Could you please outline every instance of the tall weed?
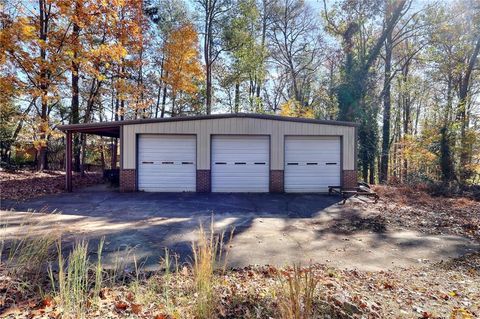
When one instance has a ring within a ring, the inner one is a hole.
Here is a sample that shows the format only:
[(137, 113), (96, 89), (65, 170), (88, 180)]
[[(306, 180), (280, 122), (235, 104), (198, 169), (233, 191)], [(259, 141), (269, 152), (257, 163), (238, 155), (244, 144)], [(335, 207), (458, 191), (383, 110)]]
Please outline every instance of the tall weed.
[[(194, 287), (197, 298), (194, 310), (196, 318), (211, 318), (215, 317), (215, 309), (214, 276), (214, 272), (218, 265), (223, 260), (223, 264), (222, 271), (225, 271), (227, 263), (228, 249), (226, 251), (224, 257), (224, 231), (219, 235), (215, 234), (214, 229), (214, 220), (212, 215), (209, 231), (205, 230), (201, 222), (198, 230), (199, 238), (197, 242), (192, 242), (192, 254), (193, 256), (192, 269), (194, 281)], [(233, 238), (233, 228), (230, 237), (230, 241)]]
[(0, 269), (2, 269), (3, 274), (24, 282), (31, 286), (36, 286), (47, 270), (49, 262), (54, 259), (54, 249), (56, 241), (60, 238), (60, 232), (44, 231), (37, 233), (38, 229), (45, 228), (45, 221), (48, 220), (47, 216), (41, 216), (45, 218), (37, 218), (41, 212), (37, 213), (29, 213), (17, 228), (15, 237), (11, 238), (7, 235), (9, 227), (12, 227), (8, 221), (0, 221)]
[[(67, 259), (65, 260), (62, 253), (61, 239), (57, 242), (58, 262), (58, 274), (56, 279), (52, 266), (49, 270), (49, 274), (52, 286), (52, 291), (59, 307), (63, 314), (68, 317), (83, 318), (88, 307), (94, 302), (96, 302), (101, 288), (103, 275), (103, 269), (101, 261), (104, 239), (101, 239), (97, 250), (98, 258), (96, 264), (90, 263), (88, 256), (88, 242), (83, 240), (75, 244)], [(93, 289), (93, 298), (90, 298), (89, 292)], [(93, 271), (93, 276), (90, 275)]]
[(294, 265), (292, 271), (284, 271), (280, 273), (279, 281), (280, 283), (280, 291), (278, 292), (279, 310), (279, 317), (282, 319), (307, 319), (312, 318), (314, 309), (314, 294), (318, 283), (310, 267), (303, 269), (298, 265)]

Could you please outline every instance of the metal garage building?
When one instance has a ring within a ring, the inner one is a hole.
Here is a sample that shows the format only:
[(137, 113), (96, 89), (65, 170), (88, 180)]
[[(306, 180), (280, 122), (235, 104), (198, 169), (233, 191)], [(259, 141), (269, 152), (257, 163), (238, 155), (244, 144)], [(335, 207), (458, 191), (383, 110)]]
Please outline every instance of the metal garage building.
[(329, 186), (338, 186), (351, 187), (356, 185), (356, 124), (348, 122), (329, 121), (254, 114), (221, 114), (217, 115), (135, 120), (86, 124), (66, 125), (59, 128), (67, 133), (67, 187), (71, 188), (71, 173), (71, 141), (72, 133), (86, 133), (120, 138), (120, 187), (122, 191), (175, 192), (326, 192)]

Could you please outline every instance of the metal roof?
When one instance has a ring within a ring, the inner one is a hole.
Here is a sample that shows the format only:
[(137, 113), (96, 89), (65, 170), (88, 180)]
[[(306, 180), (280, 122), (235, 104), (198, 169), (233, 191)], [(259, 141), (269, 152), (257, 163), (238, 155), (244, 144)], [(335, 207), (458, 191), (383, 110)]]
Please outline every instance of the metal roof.
[(237, 118), (248, 118), (270, 120), (295, 122), (317, 124), (332, 125), (349, 126), (354, 127), (359, 125), (353, 122), (329, 120), (323, 120), (304, 118), (298, 118), (275, 115), (251, 113), (233, 113), (231, 114), (220, 114), (191, 116), (185, 116), (164, 118), (144, 119), (91, 123), (71, 124), (58, 126), (59, 129), (63, 131), (80, 132), (113, 137), (119, 137), (120, 126), (137, 124), (158, 123), (167, 122), (204, 120), (214, 119)]

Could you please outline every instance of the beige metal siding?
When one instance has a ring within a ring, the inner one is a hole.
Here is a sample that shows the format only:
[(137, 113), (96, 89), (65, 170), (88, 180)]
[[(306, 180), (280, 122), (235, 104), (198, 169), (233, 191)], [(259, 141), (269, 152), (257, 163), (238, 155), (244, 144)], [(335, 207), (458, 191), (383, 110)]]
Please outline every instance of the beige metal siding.
[(211, 135), (220, 134), (267, 135), (271, 135), (271, 170), (284, 170), (284, 135), (312, 135), (343, 136), (343, 170), (353, 170), (355, 166), (355, 128), (350, 126), (331, 125), (311, 123), (292, 122), (250, 118), (223, 118), (221, 119), (211, 119), (157, 123), (127, 125), (123, 126), (123, 169), (135, 169), (136, 151), (136, 134), (197, 134), (197, 169), (210, 169), (210, 147)]

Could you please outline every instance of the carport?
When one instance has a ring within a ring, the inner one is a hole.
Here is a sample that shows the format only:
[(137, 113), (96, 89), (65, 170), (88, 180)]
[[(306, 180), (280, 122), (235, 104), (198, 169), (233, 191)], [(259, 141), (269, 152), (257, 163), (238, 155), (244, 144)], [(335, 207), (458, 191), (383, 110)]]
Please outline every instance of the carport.
[[(68, 192), (72, 192), (72, 171), (73, 151), (72, 142), (73, 138), (73, 134), (90, 134), (94, 135), (107, 137), (120, 138), (121, 126), (118, 122), (100, 122), (102, 123), (79, 124), (67, 125), (63, 125), (58, 128), (63, 131), (64, 131), (66, 135), (65, 168), (66, 171), (65, 188)], [(121, 142), (116, 144), (121, 145)], [(116, 157), (116, 154), (112, 155)]]

